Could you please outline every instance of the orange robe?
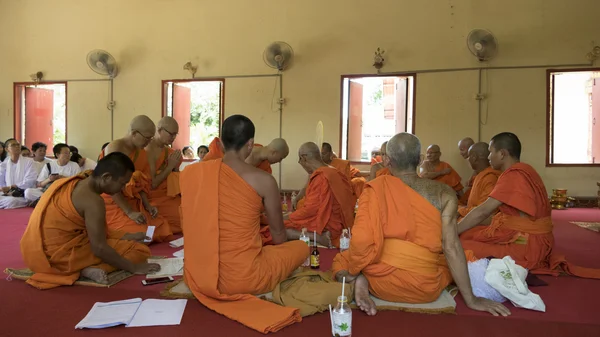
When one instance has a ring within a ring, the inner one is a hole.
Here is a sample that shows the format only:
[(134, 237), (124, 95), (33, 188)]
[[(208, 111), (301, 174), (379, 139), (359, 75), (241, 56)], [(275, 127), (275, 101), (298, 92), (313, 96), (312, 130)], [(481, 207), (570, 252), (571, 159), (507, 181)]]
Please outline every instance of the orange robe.
[(469, 180), (468, 183), (467, 187), (464, 193), (459, 199), (459, 205), (466, 206), (472, 189), (476, 175), (474, 172), (473, 174)]
[(434, 179), (435, 180), (446, 184), (452, 188), (457, 192), (462, 191), (464, 187), (461, 182), (461, 178), (459, 174), (446, 162), (440, 161), (440, 163), (434, 168), (434, 172), (439, 172), (445, 169), (450, 168), (451, 172), (448, 174), (440, 176)]
[(466, 206), (458, 205), (459, 220), (464, 217), (474, 208), (484, 203), (488, 198), (495, 186), (498, 179), (501, 174), (501, 172), (489, 167), (479, 173), (474, 177), (474, 181), (472, 187), (469, 191), (470, 191)]
[[(23, 259), (27, 265), (35, 274), (26, 282), (39, 289), (48, 289), (64, 285), (72, 285), (80, 277), (80, 271), (88, 267), (93, 267), (101, 269), (108, 273), (114, 271), (114, 267), (102, 262), (92, 251), (84, 219), (74, 208), (72, 198), (72, 193), (76, 185), (87, 176), (83, 175), (57, 180), (42, 196), (31, 216), (27, 227), (20, 243)], [(120, 240), (125, 232), (111, 232), (106, 242), (120, 255), (134, 263), (140, 263), (146, 260), (150, 255), (150, 250), (146, 245), (132, 241)]]
[(381, 169), (376, 172), (376, 178), (381, 176), (385, 176), (387, 175), (391, 176), (391, 172), (390, 172), (389, 168), (386, 167)]
[[(152, 218), (150, 214), (146, 210), (141, 199), (140, 192), (144, 192), (150, 197), (150, 173), (149, 164), (146, 151), (142, 149), (136, 150), (128, 155), (134, 163), (136, 169), (129, 183), (123, 188), (122, 193), (132, 209), (136, 212), (142, 213), (146, 219), (146, 224), (138, 224), (127, 216), (123, 210), (115, 203), (110, 195), (101, 194), (105, 202), (107, 227), (109, 231), (123, 231), (129, 233), (142, 232), (146, 232), (149, 225), (155, 226), (153, 241), (160, 242), (167, 240), (172, 234), (168, 221), (159, 214), (156, 218)], [(101, 160), (104, 156), (104, 149), (99, 156)]]
[(362, 176), (361, 171), (356, 168), (352, 166), (350, 166), (350, 170), (351, 182), (354, 192), (357, 198), (359, 198), (362, 193), (364, 186), (366, 182), (366, 178)]
[(382, 156), (378, 155), (372, 158), (371, 157), (371, 161), (370, 164), (373, 165), (379, 163), (381, 163), (383, 161)]
[[(185, 255), (184, 274), (185, 282), (198, 300), (210, 309), (263, 333), (275, 332), (290, 324), (301, 321), (298, 309), (281, 306), (262, 300), (250, 294), (260, 294), (272, 291), (278, 283), (285, 279), (306, 260), (309, 254), (309, 248), (304, 242), (297, 240), (277, 245), (263, 247), (259, 230), (262, 199), (250, 185), (221, 160), (214, 160), (190, 166), (180, 174), (180, 182), (182, 198), (183, 230), (185, 234)], [(201, 225), (197, 222), (202, 219)]]
[(289, 220), (285, 220), (286, 227), (298, 230), (305, 228), (311, 233), (315, 231), (319, 234), (325, 231), (330, 231), (332, 242), (337, 248), (339, 245), (339, 238), (344, 228), (351, 228), (354, 221), (354, 208), (356, 204), (356, 198), (350, 183), (346, 177), (336, 169), (328, 166), (324, 166), (316, 170), (310, 177), (306, 190), (304, 206), (289, 215)]
[(553, 252), (554, 240), (550, 204), (545, 186), (540, 176), (529, 164), (517, 163), (512, 166), (501, 175), (489, 197), (502, 202), (498, 212), (493, 218), (490, 226), (477, 226), (464, 232), (460, 236), (463, 247), (474, 251), (476, 256), (502, 258), (509, 255), (520, 265), (529, 270), (534, 274), (541, 274), (558, 275), (561, 269), (569, 274), (581, 277), (600, 279), (600, 270), (574, 266), (566, 261), (565, 257)]
[[(163, 182), (154, 189), (150, 189), (149, 199), (151, 204), (157, 208), (160, 215), (168, 221), (172, 233), (176, 234), (181, 233), (180, 206), (181, 202), (179, 183), (179, 172), (171, 172)], [(168, 156), (175, 151), (168, 147), (164, 147), (163, 156), (159, 156), (155, 164), (157, 175), (161, 173), (166, 167), (168, 163)], [(180, 162), (176, 167), (180, 167), (181, 161)]]
[[(361, 273), (368, 279), (370, 293), (377, 297), (389, 301), (411, 303), (427, 303), (436, 300), (452, 280), (451, 274), (442, 251), (442, 225), (440, 211), (418, 193), (403, 183), (401, 179), (391, 176), (384, 176), (367, 183), (359, 202), (359, 207), (350, 242), (350, 249), (336, 255), (333, 261), (332, 270), (334, 275), (343, 269), (354, 275)], [(475, 259), (469, 254), (469, 260)]]
[[(210, 152), (204, 157), (203, 161), (207, 161), (217, 159), (222, 159), (224, 156), (223, 148), (221, 142), (221, 140), (217, 137), (215, 137), (208, 147)], [(267, 160), (263, 160), (256, 167), (270, 174), (272, 174), (271, 164)], [(263, 147), (262, 145), (258, 144), (254, 144), (254, 147)]]

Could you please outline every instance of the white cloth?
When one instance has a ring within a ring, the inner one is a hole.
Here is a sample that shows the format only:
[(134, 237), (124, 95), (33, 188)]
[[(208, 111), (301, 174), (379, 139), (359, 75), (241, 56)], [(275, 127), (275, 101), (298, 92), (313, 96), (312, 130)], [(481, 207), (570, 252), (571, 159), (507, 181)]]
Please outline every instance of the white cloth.
[(0, 165), (0, 187), (12, 186), (15, 185), (22, 189), (27, 189), (36, 185), (37, 170), (33, 159), (25, 157), (19, 156), (18, 163), (13, 163), (9, 156)]
[(179, 168), (179, 171), (181, 171), (186, 167), (192, 164), (194, 164), (200, 162), (200, 159), (196, 159), (198, 160), (195, 160), (191, 162), (185, 162), (187, 161), (182, 162)]
[(24, 196), (27, 201), (32, 202), (40, 198), (42, 198), (41, 197), (43, 193), (41, 188), (29, 188), (24, 191)]
[(74, 176), (79, 174), (81, 170), (78, 164), (74, 162), (70, 161), (64, 166), (60, 166), (57, 161), (51, 161), (50, 166), (51, 172), (49, 172), (47, 167), (43, 168), (39, 175), (37, 179), (38, 182), (42, 182), (48, 178), (50, 174), (57, 174), (64, 177), (69, 177)]
[(46, 163), (48, 163), (52, 162), (52, 160), (48, 158), (44, 158), (44, 160), (40, 162), (38, 162), (34, 160), (34, 162), (37, 172), (37, 174), (38, 176), (41, 171), (46, 165)]
[(85, 158), (84, 164), (85, 165), (81, 166), (81, 172), (83, 172), (89, 170), (94, 170), (97, 165), (97, 162), (89, 158)]
[(0, 194), (0, 209), (13, 209), (27, 207), (29, 203), (27, 199), (20, 197), (19, 198), (10, 196), (1, 196)]

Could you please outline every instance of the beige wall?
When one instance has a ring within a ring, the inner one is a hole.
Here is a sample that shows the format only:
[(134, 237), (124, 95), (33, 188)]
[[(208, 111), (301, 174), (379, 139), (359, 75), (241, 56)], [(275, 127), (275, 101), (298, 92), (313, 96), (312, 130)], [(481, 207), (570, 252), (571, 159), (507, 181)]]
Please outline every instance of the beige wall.
[[(98, 77), (84, 63), (87, 52), (96, 48), (105, 49), (116, 57), (123, 71), (115, 81), (115, 136), (123, 135), (130, 118), (137, 114), (146, 114), (155, 119), (160, 117), (161, 80), (188, 77), (182, 66), (187, 60), (199, 65), (198, 76), (273, 73), (262, 61), (262, 50), (272, 41), (283, 40), (291, 44), (296, 52), (295, 65), (283, 75), (284, 96), (287, 100), (283, 121), (283, 134), (290, 144), (293, 153), (283, 163), (283, 188), (298, 188), (306, 179), (296, 161), (295, 151), (302, 142), (314, 139), (316, 123), (321, 119), (325, 126), (325, 140), (337, 147), (339, 136), (340, 74), (372, 73), (372, 55), (377, 46), (387, 50), (385, 71), (478, 66), (464, 44), (470, 29), (482, 27), (492, 30), (500, 41), (500, 53), (493, 65), (581, 63), (594, 42), (600, 42), (600, 0), (439, 0), (419, 1), (397, 0), (364, 1), (354, 0), (294, 0), (275, 2), (271, 0), (233, 0), (227, 1), (187, 0), (106, 0), (99, 2), (72, 0), (0, 0), (0, 135), (5, 138), (12, 135), (12, 82), (28, 80), (29, 73), (42, 70), (48, 80)], [(545, 70), (490, 71), (488, 121), (481, 131), (483, 141), (500, 131), (512, 131), (520, 135), (524, 148), (522, 159), (537, 168), (549, 188), (566, 187), (572, 195), (595, 195), (599, 169), (580, 168), (545, 168)], [(472, 97), (477, 89), (477, 72), (417, 75), (417, 93), (416, 132), (424, 144), (437, 143), (442, 146), (443, 159), (455, 166), (466, 180), (470, 172), (456, 150), (457, 140), (465, 136), (477, 137), (477, 103)], [(96, 83), (69, 83), (68, 140), (93, 155), (110, 134), (106, 111), (107, 85)], [(271, 110), (273, 79), (226, 80), (226, 113), (245, 113), (255, 119), (261, 143), (278, 134), (278, 114)]]

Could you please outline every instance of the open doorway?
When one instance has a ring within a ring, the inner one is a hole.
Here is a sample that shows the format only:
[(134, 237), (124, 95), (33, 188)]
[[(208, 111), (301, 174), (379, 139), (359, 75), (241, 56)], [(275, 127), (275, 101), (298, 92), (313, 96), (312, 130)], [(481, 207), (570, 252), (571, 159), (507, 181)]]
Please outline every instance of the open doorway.
[(370, 162), (373, 153), (377, 153), (382, 143), (400, 132), (414, 133), (414, 96), (415, 75), (390, 76), (386, 77), (374, 75), (375, 76), (342, 76), (342, 103), (341, 158), (357, 163), (365, 163)]
[(182, 149), (186, 146), (191, 146), (195, 154), (199, 145), (207, 145), (214, 137), (218, 136), (222, 119), (223, 107), (224, 79), (213, 79), (209, 80), (163, 80), (163, 116), (170, 116), (176, 119), (179, 125), (179, 133), (173, 144), (174, 149)]
[(52, 149), (55, 144), (67, 142), (67, 82), (62, 82), (38, 84), (32, 83), (14, 83), (14, 134), (16, 139), (27, 147), (31, 149), (32, 144), (36, 142), (41, 142), (47, 145), (48, 156), (53, 156)]

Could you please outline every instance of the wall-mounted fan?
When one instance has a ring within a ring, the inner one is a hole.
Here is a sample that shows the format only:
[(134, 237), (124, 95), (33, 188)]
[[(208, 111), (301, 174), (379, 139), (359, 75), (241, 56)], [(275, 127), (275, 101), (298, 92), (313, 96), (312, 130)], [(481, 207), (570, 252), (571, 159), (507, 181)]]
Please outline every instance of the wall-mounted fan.
[(115, 58), (106, 51), (97, 49), (92, 51), (88, 53), (87, 58), (87, 63), (90, 68), (95, 72), (101, 75), (105, 75), (111, 78), (115, 78), (118, 74), (118, 67)]
[(495, 57), (498, 51), (498, 43), (496, 39), (490, 31), (483, 29), (475, 29), (470, 32), (467, 38), (467, 45), (470, 51), (473, 55), (477, 57), (480, 62), (488, 61)]
[(263, 60), (269, 67), (277, 69), (280, 71), (282, 71), (288, 68), (293, 58), (293, 50), (290, 45), (284, 42), (278, 41), (272, 43), (264, 50), (263, 55)]

